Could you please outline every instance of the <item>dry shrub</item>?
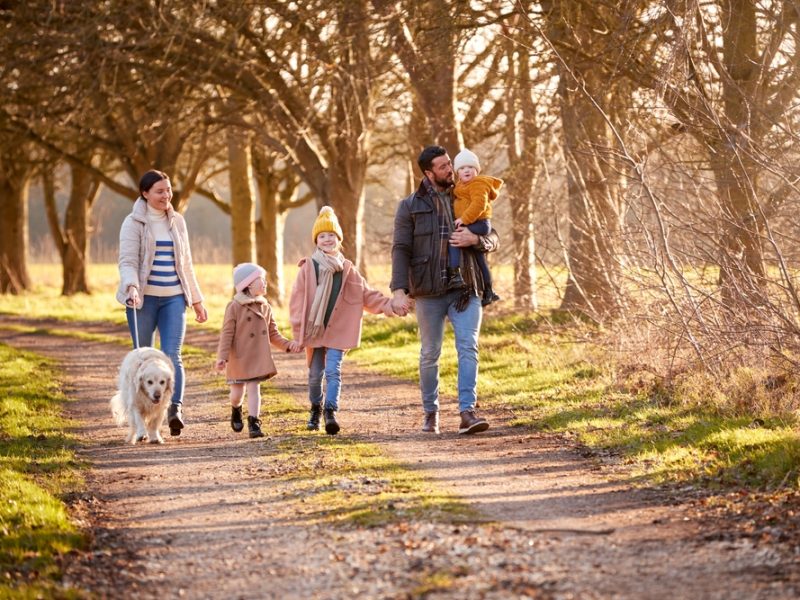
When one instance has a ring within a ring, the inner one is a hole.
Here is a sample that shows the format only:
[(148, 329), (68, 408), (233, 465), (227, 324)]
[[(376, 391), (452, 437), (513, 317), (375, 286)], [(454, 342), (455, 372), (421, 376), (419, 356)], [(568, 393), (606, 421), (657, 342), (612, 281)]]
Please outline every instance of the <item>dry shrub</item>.
[(647, 394), (658, 404), (675, 404), (703, 407), (725, 415), (760, 417), (797, 415), (800, 411), (800, 378), (797, 374), (797, 363), (790, 357), (799, 355), (794, 336), (776, 325), (767, 312), (741, 310), (737, 312), (706, 306), (703, 316), (704, 326), (700, 327), (688, 317), (688, 311), (680, 313), (662, 303), (654, 303), (635, 311), (631, 310), (612, 329), (613, 333), (604, 336), (604, 345), (616, 354), (617, 382), (628, 390)]

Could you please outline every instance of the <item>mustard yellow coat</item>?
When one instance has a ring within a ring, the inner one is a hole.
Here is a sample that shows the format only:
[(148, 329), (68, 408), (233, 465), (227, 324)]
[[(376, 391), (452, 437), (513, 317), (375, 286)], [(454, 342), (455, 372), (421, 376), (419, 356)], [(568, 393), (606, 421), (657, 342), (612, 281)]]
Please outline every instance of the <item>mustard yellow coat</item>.
[(460, 218), (465, 225), (471, 224), (479, 220), (490, 219), (492, 215), (491, 202), (497, 199), (499, 191), (503, 184), (503, 180), (487, 175), (478, 175), (467, 183), (457, 182), (454, 189), (455, 199), (453, 205), (455, 218)]

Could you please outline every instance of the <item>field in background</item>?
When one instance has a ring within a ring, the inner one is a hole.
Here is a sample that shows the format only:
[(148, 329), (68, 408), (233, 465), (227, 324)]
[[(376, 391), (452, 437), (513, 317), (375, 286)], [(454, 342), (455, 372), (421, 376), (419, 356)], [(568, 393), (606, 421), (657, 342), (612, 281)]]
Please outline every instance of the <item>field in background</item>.
[[(62, 284), (62, 268), (60, 264), (36, 263), (28, 266), (34, 289), (20, 296), (0, 295), (0, 313), (6, 312), (27, 316), (47, 316), (67, 320), (83, 320), (90, 314), (93, 319), (125, 323), (124, 307), (115, 300), (119, 277), (116, 264), (90, 264), (88, 271), (89, 286), (93, 293), (64, 297), (59, 294)], [(232, 267), (228, 265), (196, 265), (196, 272), (209, 314), (208, 327), (220, 328), (224, 310), (232, 295)], [(492, 267), (497, 291), (505, 299), (485, 314), (489, 319), (492, 314), (512, 312), (513, 267), (504, 265)], [(385, 264), (368, 266), (368, 276), (370, 285), (385, 294), (389, 295), (390, 266)], [(540, 309), (545, 310), (557, 307), (559, 301), (558, 292), (549, 277), (543, 277), (538, 292)], [(287, 302), (298, 267), (293, 264), (284, 266), (285, 296)], [(281, 321), (288, 322), (288, 316), (281, 307), (276, 306), (276, 315)], [(558, 272), (558, 277), (563, 277), (564, 273)]]

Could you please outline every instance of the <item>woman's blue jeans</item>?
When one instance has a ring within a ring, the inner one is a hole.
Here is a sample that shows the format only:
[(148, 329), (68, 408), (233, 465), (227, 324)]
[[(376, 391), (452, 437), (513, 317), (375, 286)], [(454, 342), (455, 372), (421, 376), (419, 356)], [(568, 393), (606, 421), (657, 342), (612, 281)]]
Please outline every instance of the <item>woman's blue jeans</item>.
[(477, 401), (478, 352), (478, 340), (482, 317), (481, 299), (474, 295), (470, 297), (467, 307), (461, 312), (456, 310), (455, 305), (462, 292), (460, 289), (438, 296), (416, 298), (416, 312), (421, 344), (419, 369), (422, 400), (425, 412), (434, 412), (439, 410), (439, 361), (443, 340), (445, 320), (449, 318), (454, 330), (458, 364), (457, 375), (459, 411), (473, 410)]
[[(142, 308), (136, 311), (138, 326), (138, 347), (153, 346), (154, 331), (158, 329), (160, 341), (160, 348), (171, 360), (175, 369), (174, 391), (171, 402), (178, 405), (182, 404), (184, 389), (184, 369), (181, 356), (181, 350), (185, 333), (186, 321), (185, 317), (186, 305), (185, 295), (181, 294), (176, 296), (162, 297), (145, 295)], [(131, 337), (136, 348), (135, 331), (133, 317), (133, 308), (127, 307), (126, 312)]]
[(323, 399), (322, 381), (324, 376), (326, 385), (324, 397), (324, 409), (337, 410), (341, 387), (341, 368), (345, 351), (338, 349), (320, 347), (314, 348), (308, 375), (309, 399), (312, 405), (322, 405)]

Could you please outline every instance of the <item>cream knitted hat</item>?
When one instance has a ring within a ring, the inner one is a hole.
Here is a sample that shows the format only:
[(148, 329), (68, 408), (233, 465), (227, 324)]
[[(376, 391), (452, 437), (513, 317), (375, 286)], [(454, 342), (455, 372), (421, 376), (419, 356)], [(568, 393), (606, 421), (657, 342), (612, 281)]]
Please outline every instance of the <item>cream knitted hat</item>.
[(476, 154), (466, 148), (465, 148), (457, 154), (454, 160), (453, 165), (454, 171), (457, 173), (460, 168), (466, 166), (473, 166), (479, 173), (481, 169), (479, 160)]

